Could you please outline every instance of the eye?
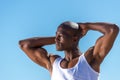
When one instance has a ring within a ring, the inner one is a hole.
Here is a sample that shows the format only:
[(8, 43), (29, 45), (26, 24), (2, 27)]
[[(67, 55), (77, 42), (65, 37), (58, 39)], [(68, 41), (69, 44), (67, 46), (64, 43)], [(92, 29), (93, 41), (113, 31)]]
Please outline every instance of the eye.
[(61, 34), (56, 34), (56, 40), (60, 41), (63, 40), (63, 35)]
[(62, 36), (62, 34), (58, 34), (58, 35), (59, 40)]

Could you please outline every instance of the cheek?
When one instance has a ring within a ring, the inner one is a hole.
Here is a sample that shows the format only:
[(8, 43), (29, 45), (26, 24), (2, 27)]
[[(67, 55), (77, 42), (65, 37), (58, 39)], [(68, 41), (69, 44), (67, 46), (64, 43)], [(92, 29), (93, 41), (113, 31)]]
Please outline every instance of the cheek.
[(63, 44), (65, 44), (67, 42), (66, 38), (62, 37), (60, 39), (60, 43)]
[(63, 40), (62, 45), (68, 46), (71, 45), (71, 41), (69, 40)]
[(63, 37), (61, 37), (60, 40), (62, 42), (64, 42), (65, 41)]
[(69, 44), (73, 42), (71, 38), (71, 37), (66, 36), (68, 37), (64, 36), (63, 37), (62, 36), (60, 40), (61, 42), (61, 43), (65, 44)]

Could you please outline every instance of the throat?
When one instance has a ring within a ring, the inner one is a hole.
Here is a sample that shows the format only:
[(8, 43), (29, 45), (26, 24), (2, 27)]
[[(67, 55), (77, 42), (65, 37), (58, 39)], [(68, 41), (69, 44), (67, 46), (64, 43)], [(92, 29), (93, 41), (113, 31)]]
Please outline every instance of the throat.
[(69, 62), (75, 58), (79, 57), (81, 54), (78, 50), (75, 50), (71, 51), (65, 51), (65, 58), (64, 59), (68, 62)]
[(61, 62), (60, 65), (61, 67), (66, 69), (74, 67), (77, 63), (81, 54), (83, 54), (78, 50), (80, 49), (75, 49), (75, 48), (72, 50), (67, 50), (63, 53), (65, 53), (65, 57), (64, 58)]

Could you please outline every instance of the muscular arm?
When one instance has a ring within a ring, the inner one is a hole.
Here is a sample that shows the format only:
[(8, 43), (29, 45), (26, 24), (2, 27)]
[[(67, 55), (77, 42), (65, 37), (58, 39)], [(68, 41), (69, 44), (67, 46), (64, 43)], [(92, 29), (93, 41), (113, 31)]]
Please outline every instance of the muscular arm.
[(54, 41), (55, 37), (37, 37), (35, 38), (31, 38), (19, 41), (20, 48), (26, 53), (29, 58), (41, 66), (47, 68), (45, 69), (51, 70), (51, 66), (50, 57), (48, 55), (47, 51), (43, 48), (41, 48), (45, 45), (55, 44), (53, 43), (55, 43), (55, 39)]
[(99, 37), (97, 41), (96, 42), (95, 46), (94, 47), (93, 53), (93, 57), (96, 59), (99, 64), (103, 61), (104, 58), (108, 53), (112, 47), (117, 35), (119, 31), (119, 29), (115, 24), (103, 23), (81, 23), (80, 25), (83, 31), (83, 35), (86, 34), (87, 31), (92, 30), (98, 31), (102, 33), (104, 35), (100, 37)]

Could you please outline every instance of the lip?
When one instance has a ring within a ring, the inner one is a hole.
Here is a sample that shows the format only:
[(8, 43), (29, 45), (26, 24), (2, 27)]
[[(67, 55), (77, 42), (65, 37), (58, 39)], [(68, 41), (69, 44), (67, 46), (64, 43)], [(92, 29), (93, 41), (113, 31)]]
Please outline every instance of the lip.
[(60, 42), (55, 42), (55, 44), (60, 44)]
[(56, 46), (61, 46), (61, 43), (57, 42), (56, 41)]

